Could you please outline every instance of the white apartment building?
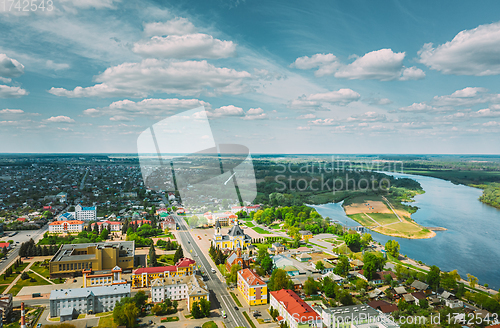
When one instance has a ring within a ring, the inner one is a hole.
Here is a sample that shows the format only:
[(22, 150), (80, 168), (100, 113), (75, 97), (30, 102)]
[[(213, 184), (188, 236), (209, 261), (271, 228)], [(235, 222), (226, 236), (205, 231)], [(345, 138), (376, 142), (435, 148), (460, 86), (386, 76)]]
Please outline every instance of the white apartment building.
[(84, 226), (84, 222), (79, 220), (72, 220), (70, 221), (55, 221), (49, 224), (49, 233), (78, 233), (83, 231)]
[(97, 212), (96, 206), (88, 207), (82, 207), (79, 203), (75, 208), (75, 218), (76, 220), (80, 220), (87, 221), (96, 220), (97, 216), (96, 214)]
[[(115, 304), (125, 297), (130, 297), (130, 292), (131, 288), (130, 284), (122, 284), (118, 285), (93, 287), (69, 289), (57, 289), (51, 291), (50, 300), (50, 317), (61, 317), (65, 314), (72, 315), (76, 312), (76, 314), (93, 314), (103, 312), (113, 311)], [(69, 309), (71, 313), (67, 313)]]
[(204, 282), (198, 277), (194, 275), (189, 276), (170, 278), (158, 278), (153, 281), (151, 285), (151, 296), (154, 303), (164, 302), (165, 299), (176, 300), (180, 300), (187, 299), (188, 303), (188, 309), (191, 309), (192, 303), (198, 301), (203, 298), (209, 301), (209, 292)]

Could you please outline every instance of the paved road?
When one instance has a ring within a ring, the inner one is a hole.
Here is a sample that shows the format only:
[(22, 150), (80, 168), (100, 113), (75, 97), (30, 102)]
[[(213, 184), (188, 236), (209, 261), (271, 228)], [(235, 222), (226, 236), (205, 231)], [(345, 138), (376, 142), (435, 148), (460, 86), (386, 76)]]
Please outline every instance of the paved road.
[(227, 313), (227, 318), (223, 320), (227, 328), (242, 327), (249, 327), (248, 323), (240, 311), (234, 308), (237, 308), (236, 304), (227, 290), (226, 285), (211, 271), (211, 267), (205, 256), (201, 251), (191, 235), (183, 218), (175, 215), (174, 217), (179, 226), (178, 234), (184, 250), (190, 253), (203, 270), (209, 279), (206, 283), (208, 288), (210, 291), (210, 300), (215, 308), (221, 308)]
[[(28, 241), (31, 237), (36, 243), (43, 235), (48, 229), (48, 225), (45, 226), (38, 230), (28, 230), (20, 231), (14, 236), (9, 237), (5, 236), (1, 239), (6, 240), (13, 240), (15, 245), (16, 245), (0, 263), (0, 272), (7, 268), (17, 258), (19, 254), (19, 250), (21, 243)], [(6, 234), (12, 233), (11, 231), (7, 231)]]

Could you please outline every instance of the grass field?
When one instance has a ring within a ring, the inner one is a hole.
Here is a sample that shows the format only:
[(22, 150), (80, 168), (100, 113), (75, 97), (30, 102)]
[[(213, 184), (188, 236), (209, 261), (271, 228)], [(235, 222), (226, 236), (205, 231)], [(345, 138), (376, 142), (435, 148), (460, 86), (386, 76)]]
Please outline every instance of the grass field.
[(209, 322), (205, 322), (202, 326), (202, 328), (216, 328), (218, 327), (216, 323), (213, 321), (207, 321)]
[(242, 307), (242, 305), (238, 298), (237, 297), (234, 292), (230, 292), (231, 295), (233, 299), (237, 305), (237, 306)]
[(387, 224), (399, 222), (399, 220), (392, 212), (390, 213), (370, 213), (369, 216), (381, 225), (385, 225)]
[(245, 225), (252, 228), (252, 227), (256, 227), (255, 226), (252, 222), (248, 221), (249, 222), (245, 222)]
[(51, 284), (49, 282), (33, 273), (29, 273), (30, 277), (36, 280), (34, 281), (36, 282), (31, 282), (30, 279), (22, 280), (24, 279), (19, 279), (17, 283), (10, 289), (9, 293), (10, 293), (14, 296), (16, 296), (23, 287), (28, 286), (32, 286), (47, 285)]
[(243, 313), (243, 314), (248, 322), (252, 328), (256, 328), (255, 324), (253, 322), (245, 310)]
[(251, 229), (255, 230), (254, 231), (260, 234), (271, 234), (271, 233), (259, 227), (255, 227)]
[(98, 327), (101, 328), (115, 328), (116, 326), (116, 324), (114, 322), (113, 316), (111, 315), (108, 316), (99, 318), (99, 322)]
[(279, 227), (280, 229), (279, 224), (272, 224), (274, 225), (270, 225), (269, 228), (274, 229), (279, 229)]
[(371, 226), (376, 226), (376, 223), (374, 222), (368, 217), (364, 214), (360, 213), (362, 214), (356, 214), (348, 215), (349, 217), (359, 223), (364, 226), (370, 227)]

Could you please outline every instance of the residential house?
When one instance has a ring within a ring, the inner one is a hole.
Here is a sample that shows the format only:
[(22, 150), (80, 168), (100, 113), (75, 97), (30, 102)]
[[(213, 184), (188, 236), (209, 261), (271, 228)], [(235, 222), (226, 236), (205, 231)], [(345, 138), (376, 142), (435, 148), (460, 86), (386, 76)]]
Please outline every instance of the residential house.
[(176, 300), (182, 300), (186, 299), (188, 303), (189, 312), (194, 302), (198, 302), (202, 299), (209, 301), (209, 290), (201, 278), (195, 275), (191, 275), (189, 276), (161, 277), (151, 280), (151, 296), (154, 303), (161, 303), (165, 301), (165, 299)]
[(272, 257), (273, 265), (274, 268), (283, 268), (287, 266), (291, 266), (295, 263), (288, 257), (283, 255), (276, 255)]
[(312, 238), (313, 236), (312, 232), (308, 230), (303, 230), (299, 231), (300, 236), (301, 234), (301, 239), (305, 241), (306, 240), (308, 240)]
[(305, 253), (303, 253), (297, 256), (297, 260), (299, 260), (301, 262), (307, 262), (311, 260), (312, 260), (312, 258), (309, 254)]
[(1, 315), (0, 319), (0, 323), (1, 325), (2, 319), (4, 320), (10, 316), (12, 312), (13, 306), (13, 298), (12, 294), (8, 293), (10, 294), (1, 294), (0, 297), (0, 311)]
[(286, 247), (282, 244), (278, 242), (274, 242), (276, 243), (272, 243), (271, 247), (268, 248), (267, 251), (270, 254), (277, 255), (284, 252), (286, 249)]
[(237, 285), (239, 290), (243, 296), (245, 300), (250, 306), (254, 305), (258, 305), (267, 304), (267, 285), (255, 271), (247, 268), (244, 269), (237, 272)]
[(424, 292), (428, 290), (429, 289), (429, 285), (425, 283), (418, 280), (414, 280), (414, 281), (411, 285), (411, 287), (418, 291), (422, 291)]
[(368, 302), (367, 305), (368, 305), (375, 309), (380, 311), (385, 314), (389, 314), (395, 311), (399, 310), (396, 304), (392, 304), (386, 301), (382, 300), (373, 300), (375, 301)]
[(310, 327), (322, 327), (323, 325), (321, 315), (316, 312), (312, 307), (303, 300), (294, 292), (288, 289), (282, 289), (282, 290), (270, 292), (270, 307), (278, 310), (278, 315), (277, 320), (281, 322), (286, 322), (289, 328)]

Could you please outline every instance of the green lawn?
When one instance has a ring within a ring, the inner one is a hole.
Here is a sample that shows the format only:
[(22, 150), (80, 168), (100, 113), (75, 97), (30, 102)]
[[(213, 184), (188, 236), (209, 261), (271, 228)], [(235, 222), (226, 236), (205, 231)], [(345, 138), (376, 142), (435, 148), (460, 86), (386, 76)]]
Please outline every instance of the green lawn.
[(48, 280), (50, 277), (50, 273), (48, 267), (44, 267), (40, 266), (41, 262), (36, 262), (29, 268), (32, 270), (47, 278)]
[[(179, 321), (179, 317), (175, 316), (171, 317), (167, 317), (162, 319), (161, 322), (174, 322)], [(186, 317), (187, 319), (187, 316)]]
[(202, 328), (218, 328), (217, 324), (213, 321), (209, 321), (205, 323), (202, 326)]
[(33, 273), (29, 274), (32, 279), (33, 277), (36, 281), (31, 283), (30, 279), (26, 279), (26, 280), (19, 279), (17, 283), (10, 289), (10, 293), (14, 296), (16, 296), (23, 287), (28, 286), (32, 286), (47, 285), (51, 284), (49, 282)]
[(260, 234), (271, 234), (271, 233), (259, 227), (255, 227), (251, 229), (255, 230), (254, 231)]
[(99, 320), (98, 328), (112, 328), (116, 327), (116, 324), (114, 323), (113, 316), (109, 315), (111, 316), (101, 317)]
[[(376, 223), (364, 214), (362, 213), (357, 213), (359, 214), (355, 214), (349, 215), (347, 216), (364, 226), (376, 226)], [(371, 214), (370, 215), (371, 217)]]
[(252, 228), (255, 226), (252, 222), (246, 222), (245, 225)]
[(274, 229), (279, 229), (279, 224), (272, 224), (274, 225), (270, 225), (269, 228)]
[(238, 298), (237, 297), (234, 292), (230, 292), (231, 295), (233, 299), (237, 305), (237, 306), (242, 307), (242, 305)]
[(9, 285), (0, 285), (0, 294), (4, 294), (3, 293), (5, 290)]
[(376, 221), (381, 225), (383, 225), (391, 223), (399, 222), (399, 219), (392, 213), (369, 213), (368, 215)]
[(224, 264), (220, 264), (217, 266), (220, 272), (223, 276), (226, 276), (228, 273), (226, 268)]
[(103, 313), (98, 313), (94, 315), (97, 317), (101, 317), (111, 315), (114, 313), (112, 312), (101, 312)]

